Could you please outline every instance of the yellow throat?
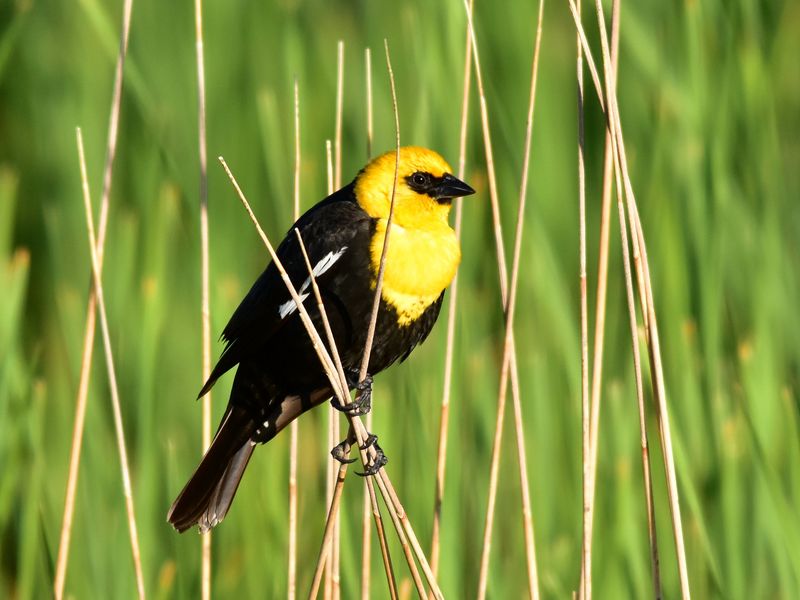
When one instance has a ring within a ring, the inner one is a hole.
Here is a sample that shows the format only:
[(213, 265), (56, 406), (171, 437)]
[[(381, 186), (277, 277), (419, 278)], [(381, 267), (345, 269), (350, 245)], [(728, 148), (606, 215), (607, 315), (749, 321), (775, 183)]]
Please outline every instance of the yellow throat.
[[(441, 202), (428, 195), (414, 191), (407, 183), (406, 178), (417, 172), (426, 172), (438, 178), (451, 171), (450, 166), (436, 152), (418, 147), (401, 147), (394, 207), (382, 287), (382, 299), (397, 310), (399, 325), (409, 325), (418, 319), (452, 281), (460, 261), (460, 248), (455, 233), (448, 223), (451, 202)], [(390, 151), (373, 160), (356, 178), (355, 194), (360, 206), (378, 221), (370, 250), (373, 277), (377, 278), (387, 225), (395, 170), (396, 151)]]

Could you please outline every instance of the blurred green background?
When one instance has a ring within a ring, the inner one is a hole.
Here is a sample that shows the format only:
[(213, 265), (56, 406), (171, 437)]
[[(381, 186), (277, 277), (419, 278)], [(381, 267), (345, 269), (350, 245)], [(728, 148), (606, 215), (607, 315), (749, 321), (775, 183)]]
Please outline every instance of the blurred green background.
[[(673, 3), (647, 1), (623, 4), (619, 93), (629, 158), (647, 238), (661, 335), (691, 581), (695, 598), (800, 598), (800, 343), (800, 178), (800, 3), (709, 0)], [(0, 597), (37, 598), (50, 596), (61, 521), (89, 281), (89, 263), (73, 128), (83, 126), (94, 202), (98, 204), (122, 2), (9, 0), (0, 3), (0, 442)], [(465, 11), (460, 1), (284, 1), (205, 3), (213, 331), (215, 336), (266, 262), (265, 251), (214, 157), (224, 154), (274, 242), (291, 224), (293, 78), (300, 80), (304, 209), (325, 195), (324, 141), (334, 136), (336, 40), (346, 42), (342, 181), (348, 181), (366, 161), (364, 47), (374, 49), (375, 153), (394, 146), (393, 119), (381, 44), (388, 37), (397, 81), (402, 141), (436, 148), (456, 164), (464, 45)], [(147, 590), (152, 597), (198, 597), (200, 538), (176, 534), (165, 522), (166, 509), (196, 463), (200, 445), (200, 309), (198, 181), (193, 3), (137, 2), (134, 7), (114, 178), (104, 280), (130, 456)], [(574, 30), (565, 1), (546, 5), (517, 333), (541, 590), (545, 598), (567, 598), (577, 588), (581, 537), (580, 383)], [(443, 511), (441, 584), (447, 598), (475, 595), (496, 403), (502, 326), (477, 100), (472, 95), (467, 180), (480, 192), (464, 203), (464, 238), (447, 483)], [(636, 413), (617, 224), (613, 226), (595, 535), (594, 589), (597, 598), (644, 598), (651, 592)], [(96, 348), (66, 590), (76, 598), (131, 598), (135, 590), (104, 362)], [(424, 547), (429, 547), (445, 331), (444, 321), (409, 361), (376, 379), (375, 430), (391, 460), (389, 470)], [(214, 537), (214, 588), (219, 597), (282, 597), (286, 588), (288, 434), (258, 451), (230, 514)], [(475, 18), (487, 91), (509, 256), (519, 181), (536, 4), (517, 1), (500, 7), (478, 0)], [(494, 598), (521, 598), (525, 585), (518, 478), (509, 417), (500, 486), (489, 595)], [(319, 410), (301, 422), (299, 592), (307, 591), (324, 524), (325, 414)], [(595, 100), (587, 104), (590, 298), (593, 307), (598, 237), (603, 125)], [(342, 550), (344, 598), (359, 593), (361, 481), (346, 483)], [(665, 598), (679, 593), (658, 439), (649, 421)], [(387, 596), (377, 552), (373, 558), (373, 596)], [(215, 423), (227, 398), (230, 375), (214, 389)], [(595, 23), (589, 15), (585, 25), (599, 57)]]

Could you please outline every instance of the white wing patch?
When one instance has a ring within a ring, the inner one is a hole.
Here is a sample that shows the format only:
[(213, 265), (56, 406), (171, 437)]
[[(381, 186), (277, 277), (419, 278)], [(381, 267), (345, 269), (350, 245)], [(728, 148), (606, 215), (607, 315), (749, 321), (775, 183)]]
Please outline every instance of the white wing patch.
[[(315, 278), (319, 277), (332, 267), (344, 253), (347, 250), (348, 246), (344, 246), (336, 252), (331, 252), (321, 259), (313, 269), (312, 272)], [(302, 287), (301, 291), (305, 290), (311, 283), (310, 278), (307, 278)]]
[[(312, 270), (313, 275), (315, 279), (319, 277), (329, 270), (341, 257), (347, 249), (346, 245), (335, 252), (331, 252), (326, 255), (316, 264)], [(283, 319), (297, 310), (298, 307), (295, 300), (291, 299), (280, 305), (278, 310), (280, 318)], [(299, 298), (302, 304), (309, 295), (306, 291), (311, 284), (311, 278), (308, 276), (298, 291)]]
[[(279, 315), (281, 319), (282, 319), (296, 311), (298, 307), (296, 303), (293, 299), (291, 299), (284, 303), (279, 306)], [(299, 296), (302, 303), (309, 295), (308, 293), (304, 293)]]

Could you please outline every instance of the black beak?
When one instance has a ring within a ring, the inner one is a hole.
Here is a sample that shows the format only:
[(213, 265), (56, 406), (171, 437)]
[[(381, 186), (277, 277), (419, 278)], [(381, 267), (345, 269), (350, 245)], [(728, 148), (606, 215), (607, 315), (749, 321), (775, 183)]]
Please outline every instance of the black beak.
[(436, 199), (446, 199), (467, 196), (475, 193), (475, 190), (469, 185), (450, 174), (446, 173), (441, 179), (439, 184), (435, 186), (434, 191)]

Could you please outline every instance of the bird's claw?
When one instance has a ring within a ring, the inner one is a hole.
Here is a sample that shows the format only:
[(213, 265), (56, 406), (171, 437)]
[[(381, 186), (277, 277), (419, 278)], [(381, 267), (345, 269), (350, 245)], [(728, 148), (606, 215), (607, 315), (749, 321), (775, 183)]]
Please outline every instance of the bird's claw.
[(368, 375), (360, 382), (354, 383), (357, 379), (357, 374), (354, 379), (351, 372), (348, 376), (348, 384), (353, 386), (357, 391), (356, 397), (349, 403), (343, 405), (335, 395), (331, 400), (331, 406), (349, 416), (354, 417), (365, 415), (371, 411), (371, 403), (372, 387), (373, 381), (372, 376)]
[(388, 458), (380, 447), (377, 442), (377, 436), (373, 434), (369, 434), (363, 446), (359, 446), (363, 450), (373, 449), (375, 453), (374, 457), (370, 461), (365, 467), (365, 472), (356, 472), (356, 474), (363, 477), (372, 476), (378, 473), (382, 467), (388, 463)]
[(345, 439), (333, 448), (330, 453), (333, 458), (342, 464), (351, 464), (357, 460), (356, 458), (348, 458), (352, 445), (351, 441), (349, 439)]
[(345, 369), (345, 377), (348, 385), (351, 389), (355, 389), (360, 391), (364, 391), (367, 389), (371, 390), (373, 382), (373, 378), (368, 372), (362, 381), (360, 378), (360, 372), (355, 369)]
[(378, 438), (375, 434), (368, 433), (368, 436), (365, 441), (363, 445), (359, 446), (360, 450), (366, 450), (370, 447), (376, 445)]
[[(363, 477), (372, 476), (378, 473), (382, 467), (388, 463), (388, 458), (377, 443), (378, 437), (370, 433), (367, 437), (363, 445), (359, 445), (359, 449), (366, 451), (372, 448), (374, 452), (374, 458), (368, 453), (370, 459), (363, 472), (356, 472), (356, 474)], [(334, 459), (343, 464), (351, 464), (358, 459), (348, 458), (354, 441), (348, 438), (341, 442), (332, 449), (330, 454)]]

